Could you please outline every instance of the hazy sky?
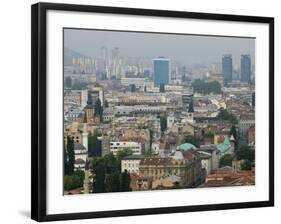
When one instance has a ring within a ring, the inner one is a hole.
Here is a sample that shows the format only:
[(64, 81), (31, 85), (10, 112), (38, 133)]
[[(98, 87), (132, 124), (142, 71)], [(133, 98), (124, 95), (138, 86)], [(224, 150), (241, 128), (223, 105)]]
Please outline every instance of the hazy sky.
[(240, 54), (250, 54), (253, 62), (254, 62), (255, 49), (255, 40), (248, 38), (221, 37), (213, 36), (182, 35), (170, 34), (141, 33), (133, 32), (104, 31), (92, 30), (70, 29), (65, 29), (64, 38), (64, 42), (65, 46), (84, 55), (94, 57), (101, 57), (102, 55), (101, 47), (103, 46), (107, 47), (109, 51), (115, 47), (119, 47), (120, 56), (124, 56), (135, 57), (135, 56), (152, 57), (163, 56), (182, 63), (187, 66), (191, 66), (195, 64), (204, 64), (208, 65), (214, 62), (221, 62), (222, 54), (232, 54), (234, 64), (240, 65)]

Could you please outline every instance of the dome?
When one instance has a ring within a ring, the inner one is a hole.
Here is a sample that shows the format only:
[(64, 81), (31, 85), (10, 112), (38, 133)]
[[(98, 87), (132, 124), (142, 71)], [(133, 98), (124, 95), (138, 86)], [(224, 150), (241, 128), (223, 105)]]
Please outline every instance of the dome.
[(183, 143), (185, 144), (181, 144), (179, 147), (180, 150), (187, 151), (192, 149), (196, 149), (196, 146), (192, 145), (194, 144), (188, 143)]
[(81, 165), (86, 163), (83, 159), (79, 158), (75, 160), (75, 164), (77, 165)]
[(80, 143), (74, 143), (74, 150), (85, 150), (86, 148)]

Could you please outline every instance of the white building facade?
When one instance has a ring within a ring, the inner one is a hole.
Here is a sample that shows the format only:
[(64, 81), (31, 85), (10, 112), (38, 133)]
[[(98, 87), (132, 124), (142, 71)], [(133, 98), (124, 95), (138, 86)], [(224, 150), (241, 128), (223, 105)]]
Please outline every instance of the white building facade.
[(135, 174), (139, 175), (139, 166), (140, 162), (144, 157), (140, 155), (130, 155), (132, 156), (127, 156), (122, 159), (121, 164), (121, 172), (125, 172), (123, 171), (127, 170), (127, 172), (131, 174)]
[(116, 155), (118, 151), (123, 151), (121, 150), (127, 149), (132, 150), (134, 156), (135, 155), (141, 155), (142, 151), (142, 147), (141, 143), (128, 141), (120, 141), (116, 142), (110, 142), (110, 152), (111, 152), (115, 155)]

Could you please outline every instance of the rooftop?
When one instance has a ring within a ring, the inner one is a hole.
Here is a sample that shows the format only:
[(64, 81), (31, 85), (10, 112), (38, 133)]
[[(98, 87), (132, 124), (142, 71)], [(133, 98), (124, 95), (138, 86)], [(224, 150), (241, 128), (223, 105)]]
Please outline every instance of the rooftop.
[(227, 136), (226, 138), (225, 136), (224, 141), (222, 144), (218, 144), (216, 145), (218, 150), (222, 153), (224, 153), (230, 149), (231, 145)]
[(179, 147), (180, 150), (187, 151), (192, 149), (196, 149), (196, 146), (192, 145), (194, 144), (188, 143), (183, 143), (185, 144), (181, 144)]
[(80, 143), (74, 143), (74, 150), (82, 150), (87, 149)]
[(171, 160), (173, 159), (169, 158), (154, 158), (151, 157), (147, 158), (143, 158), (145, 159), (141, 160), (140, 165), (155, 165), (153, 166), (162, 165), (169, 165), (171, 164)]
[(207, 176), (206, 181), (205, 183), (200, 186), (201, 187), (217, 187), (222, 186), (220, 187), (227, 186), (237, 186), (254, 185), (255, 183), (255, 171), (254, 169), (250, 170), (245, 170), (236, 172), (231, 169), (227, 168), (223, 169), (220, 169), (211, 174)]
[(142, 155), (130, 155), (129, 156), (125, 156), (125, 157), (121, 159), (123, 160), (140, 160), (144, 158), (144, 156)]

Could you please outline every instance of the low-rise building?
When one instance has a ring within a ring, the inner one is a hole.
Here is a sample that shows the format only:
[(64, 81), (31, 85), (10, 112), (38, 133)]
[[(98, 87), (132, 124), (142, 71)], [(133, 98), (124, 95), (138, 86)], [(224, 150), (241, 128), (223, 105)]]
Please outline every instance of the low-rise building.
[(125, 149), (129, 149), (132, 150), (133, 154), (136, 155), (141, 155), (142, 153), (142, 147), (141, 143), (128, 141), (119, 141), (115, 142), (110, 142), (110, 152), (112, 152), (115, 156), (119, 150), (120, 151), (121, 151)]
[(141, 177), (137, 177), (136, 182), (136, 190), (138, 191), (142, 191), (151, 190), (152, 188), (152, 178), (150, 177), (143, 177), (139, 176)]
[(215, 187), (234, 186), (240, 186), (255, 185), (255, 169), (249, 170), (245, 170), (235, 171), (230, 167), (231, 168), (226, 167), (226, 168), (219, 169), (211, 174), (207, 176), (206, 180), (204, 184), (200, 185), (200, 187)]
[(135, 174), (139, 175), (139, 167), (140, 161), (145, 157), (141, 155), (131, 155), (124, 157), (121, 161), (121, 172), (125, 172), (123, 171), (127, 170), (127, 172), (131, 174)]
[(240, 133), (244, 135), (246, 134), (248, 129), (253, 126), (255, 125), (255, 117), (250, 115), (249, 116), (247, 115), (242, 115), (239, 120), (238, 126), (239, 130)]
[(180, 186), (185, 187), (191, 187), (196, 185), (200, 178), (201, 170), (201, 161), (198, 154), (194, 150), (185, 151), (177, 150), (169, 156), (171, 157), (166, 157), (162, 158), (158, 157), (149, 157), (142, 159), (139, 165), (139, 170), (140, 176), (151, 177), (153, 182), (160, 180), (168, 176), (173, 175), (180, 177), (180, 183), (179, 181)]
[(64, 117), (65, 115), (65, 121), (72, 122), (81, 122), (83, 121), (84, 113), (80, 108), (76, 107), (72, 107), (67, 110), (69, 111), (66, 111)]
[(113, 108), (104, 108), (103, 113), (103, 121), (105, 122), (109, 122), (113, 120), (114, 118), (114, 112)]
[(206, 175), (209, 175), (212, 171), (216, 170), (219, 166), (219, 152), (216, 146), (214, 145), (201, 145), (197, 150), (201, 158), (201, 167), (206, 171)]

